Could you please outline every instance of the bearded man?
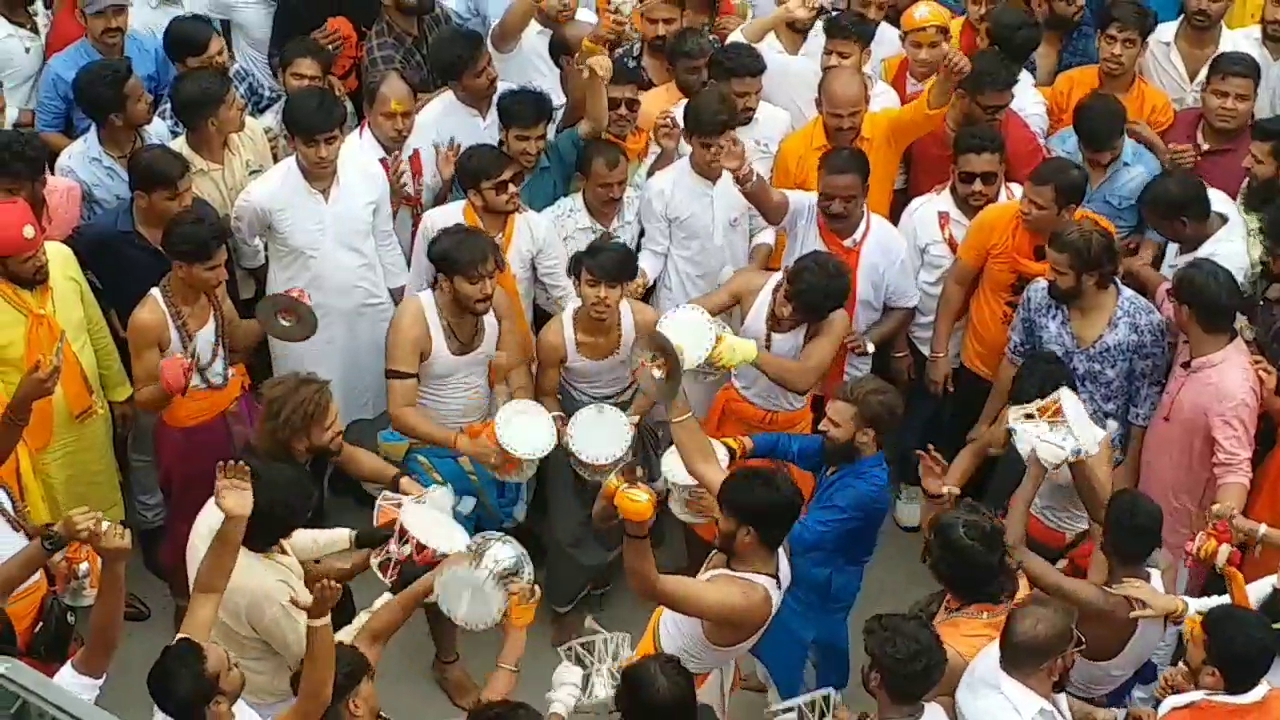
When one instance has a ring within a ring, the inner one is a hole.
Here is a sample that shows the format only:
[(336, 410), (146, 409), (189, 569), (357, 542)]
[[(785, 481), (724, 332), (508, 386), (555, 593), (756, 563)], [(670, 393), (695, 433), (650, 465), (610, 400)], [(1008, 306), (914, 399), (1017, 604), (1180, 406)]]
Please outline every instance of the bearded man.
[(1247, 227), (1249, 256), (1253, 266), (1251, 275), (1259, 278), (1262, 290), (1273, 282), (1265, 271), (1259, 276), (1259, 269), (1264, 268), (1267, 262), (1264, 239), (1263, 212), (1280, 198), (1280, 116), (1261, 119), (1254, 122), (1251, 128), (1251, 142), (1245, 160), (1246, 179), (1238, 197), (1238, 205)]

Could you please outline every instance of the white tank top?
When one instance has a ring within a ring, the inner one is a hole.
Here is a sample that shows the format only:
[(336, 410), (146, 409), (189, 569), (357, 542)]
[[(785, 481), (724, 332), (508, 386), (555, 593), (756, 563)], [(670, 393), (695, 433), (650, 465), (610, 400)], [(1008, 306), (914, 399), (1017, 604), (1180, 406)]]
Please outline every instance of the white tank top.
[(561, 317), (567, 358), (561, 371), (561, 379), (584, 397), (596, 399), (608, 399), (619, 395), (633, 383), (630, 367), (630, 354), (635, 338), (635, 324), (630, 302), (624, 298), (620, 306), (621, 339), (618, 350), (605, 360), (596, 360), (584, 357), (578, 351), (573, 321), (574, 312), (581, 306), (581, 299), (575, 299), (568, 304)]
[(456, 356), (450, 352), (432, 290), (428, 289), (417, 294), (423, 309), (431, 340), (431, 354), (419, 367), (418, 406), (427, 409), (436, 420), (446, 427), (457, 430), (485, 419), (489, 416), (492, 394), (489, 382), (489, 369), (497, 351), (499, 325), (492, 308), (482, 317), (484, 338), (476, 349), (463, 356)]
[[(1163, 618), (1147, 618), (1139, 620), (1131, 637), (1123, 650), (1111, 660), (1096, 662), (1078, 656), (1069, 674), (1068, 693), (1082, 699), (1092, 699), (1106, 695), (1122, 685), (1150, 658), (1164, 637), (1166, 624)], [(1149, 572), (1149, 582), (1158, 592), (1163, 592), (1162, 574), (1152, 568)]]
[(1069, 469), (1065, 466), (1049, 471), (1033, 500), (1030, 510), (1032, 514), (1051, 528), (1067, 535), (1076, 535), (1089, 529), (1090, 523), (1088, 513), (1075, 488)]
[[(196, 357), (191, 359), (201, 367), (209, 362), (214, 352), (217, 337), (215, 316), (211, 308), (210, 316), (207, 322), (194, 336), (194, 349)], [(165, 315), (170, 335), (169, 348), (163, 354), (163, 358), (184, 354), (183, 346), (174, 320), (158, 287), (153, 287), (148, 292), (156, 301)], [(205, 373), (212, 382), (222, 386), (228, 381), (230, 368), (227, 362), (225, 351), (220, 351)], [(204, 389), (208, 387), (199, 372), (194, 372), (188, 385), (191, 390)]]
[[(659, 645), (663, 651), (678, 657), (685, 668), (696, 675), (707, 673), (724, 668), (747, 652), (764, 632), (769, 623), (764, 623), (758, 631), (745, 641), (727, 648), (714, 645), (706, 637), (702, 620), (665, 609), (659, 618), (657, 630)], [(725, 568), (710, 569), (699, 574), (697, 579), (705, 581), (717, 576), (728, 575), (745, 579), (760, 585), (769, 592), (772, 604), (770, 622), (777, 611), (784, 593), (789, 586), (791, 579), (789, 562), (784, 550), (778, 549), (778, 578), (774, 578), (763, 574), (736, 571)]]
[[(783, 277), (783, 272), (777, 272), (764, 284), (743, 321), (739, 336), (757, 341), (762, 351), (768, 336), (771, 354), (788, 359), (798, 359), (804, 346), (808, 325), (804, 325), (785, 333), (770, 333), (767, 328), (767, 320), (774, 290)], [(753, 405), (767, 411), (784, 412), (795, 411), (807, 405), (806, 397), (789, 391), (775, 383), (752, 365), (742, 365), (732, 371), (732, 382), (741, 394)]]

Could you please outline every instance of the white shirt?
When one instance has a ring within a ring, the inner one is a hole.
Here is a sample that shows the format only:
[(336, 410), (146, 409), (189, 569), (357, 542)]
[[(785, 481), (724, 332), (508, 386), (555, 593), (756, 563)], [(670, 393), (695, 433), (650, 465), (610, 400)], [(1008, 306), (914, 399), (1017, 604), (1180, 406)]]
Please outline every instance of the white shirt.
[[(30, 538), (15, 528), (4, 518), (0, 517), (0, 564), (15, 556), (30, 543)], [(45, 581), (45, 576), (42, 570), (37, 570), (10, 594), (16, 594), (37, 582)], [(0, 486), (0, 505), (10, 513), (14, 513), (14, 505), (13, 500), (7, 487)]]
[(733, 273), (747, 264), (749, 246), (758, 242), (773, 244), (775, 234), (743, 196), (726, 170), (714, 183), (695, 173), (687, 157), (678, 160), (649, 179), (642, 195), (641, 218), (645, 236), (639, 255), (639, 264), (655, 291), (652, 304), (659, 313), (688, 302), (716, 288)]
[(231, 32), (231, 49), (237, 63), (244, 65), (268, 81), (278, 82), (268, 59), (272, 28), (277, 0), (204, 0), (207, 4), (207, 13), (212, 17), (229, 21)]
[(551, 223), (555, 237), (560, 238), (569, 257), (582, 250), (603, 233), (610, 233), (615, 240), (623, 243), (634, 250), (638, 247), (641, 227), (640, 218), (641, 195), (638, 189), (629, 185), (626, 190), (610, 226), (605, 228), (588, 213), (582, 191), (568, 195), (542, 211), (541, 215)]
[(1020, 73), (1013, 91), (1013, 98), (1009, 107), (1023, 119), (1042, 144), (1045, 142), (1049, 126), (1049, 119), (1046, 99), (1043, 93), (1037, 88), (1034, 77), (1023, 68)]
[[(552, 62), (549, 52), (549, 43), (554, 31), (542, 25), (536, 19), (532, 19), (525, 28), (514, 48), (508, 53), (500, 53), (493, 46), (491, 37), (493, 30), (489, 30), (488, 43), (495, 68), (502, 80), (515, 86), (530, 86), (543, 91), (551, 98), (554, 110), (552, 121), (548, 127), (549, 135), (553, 135), (564, 110), (566, 98), (561, 82), (561, 70)], [(580, 8), (576, 11), (575, 19), (593, 25), (597, 23), (597, 16), (589, 10)]]
[[(879, 215), (864, 210), (863, 218), (853, 236), (844, 240), (846, 246), (852, 248), (859, 242), (865, 243), (859, 257), (855, 281), (857, 296), (853, 324), (855, 330), (862, 333), (881, 318), (886, 309), (911, 309), (918, 305), (920, 297), (912, 267), (907, 257), (906, 242), (891, 222)], [(783, 269), (788, 267), (803, 255), (815, 250), (826, 250), (817, 226), (819, 214), (816, 192), (793, 190), (784, 190), (789, 202), (788, 211), (778, 229), (786, 232), (788, 238), (782, 264)], [(851, 353), (846, 357), (845, 380), (870, 373), (872, 360), (871, 356), (858, 356)]]
[(955, 693), (957, 720), (1071, 720), (1072, 716), (1065, 693), (1055, 693), (1049, 701), (1038, 695), (1025, 685), (1009, 676), (1000, 666), (999, 641), (987, 645), (966, 668)]
[[(577, 295), (567, 275), (568, 256), (564, 244), (557, 237), (552, 223), (540, 214), (532, 211), (521, 211), (515, 217), (515, 227), (510, 244), (506, 251), (506, 260), (514, 276), (526, 318), (532, 323), (535, 292), (541, 306), (555, 315)], [(427, 258), (427, 249), (433, 237), (443, 228), (465, 223), (464, 212), (467, 200), (457, 200), (427, 211), (421, 219), (410, 262), (408, 292), (420, 292), (429, 288), (435, 276), (435, 269)], [(535, 284), (541, 287), (541, 291), (535, 291)]]
[[(748, 161), (759, 174), (766, 178), (772, 177), (773, 164), (779, 147), (783, 139), (794, 130), (791, 115), (775, 105), (761, 100), (752, 121), (746, 125), (738, 127), (735, 132), (743, 143)], [(688, 100), (683, 98), (673, 108), (673, 114), (678, 124), (683, 128), (683, 112)], [(690, 153), (691, 149), (687, 142), (682, 138), (678, 148), (678, 155), (683, 157)], [(651, 143), (649, 153), (655, 160), (660, 153), (657, 143)]]
[[(1184, 62), (1175, 45), (1175, 35), (1181, 19), (1160, 23), (1148, 40), (1147, 48), (1140, 63), (1140, 72), (1150, 82), (1168, 95), (1175, 111), (1200, 106), (1200, 94), (1205, 82), (1209, 61), (1203, 65), (1195, 78), (1189, 78)], [(1250, 45), (1247, 39), (1223, 25), (1216, 54), (1229, 51), (1250, 52)]]
[(102, 677), (96, 679), (82, 674), (75, 669), (71, 660), (61, 666), (51, 678), (53, 684), (88, 704), (95, 704), (107, 677), (105, 672)]
[(340, 154), (336, 178), (327, 199), (305, 181), (295, 156), (285, 159), (253, 180), (240, 195), (231, 214), (236, 256), (247, 270), (259, 267), (269, 258), (266, 293), (274, 293), (298, 287), (308, 292), (320, 324), (316, 333), (306, 341), (291, 343), (267, 339), (275, 372), (310, 371), (330, 380), (343, 426), (359, 419), (373, 418), (386, 411), (385, 336), (395, 307), (388, 290), (406, 286), (408, 270), (393, 226), (389, 186), (380, 167), (359, 161), (359, 155)]
[(1260, 25), (1256, 24), (1234, 30), (1238, 40), (1248, 45), (1250, 54), (1258, 60), (1261, 68), (1261, 79), (1255, 105), (1254, 119), (1261, 119), (1280, 115), (1280, 58), (1274, 58), (1263, 45)]
[(1184, 708), (1202, 700), (1210, 700), (1215, 704), (1248, 706), (1260, 703), (1267, 694), (1273, 689), (1265, 679), (1247, 693), (1232, 695), (1221, 692), (1212, 692), (1201, 690), (1197, 690), (1170, 696), (1160, 703), (1157, 712), (1157, 718), (1161, 718), (1176, 710)]
[(475, 144), (499, 144), (500, 127), (497, 112), (497, 98), (504, 91), (516, 87), (500, 79), (486, 114), (482, 116), (474, 109), (462, 103), (451, 90), (445, 90), (435, 97), (417, 113), (412, 130), (404, 146), (404, 152), (420, 148), (424, 165), (424, 202), (429, 202), (439, 190), (441, 182), (436, 167), (436, 146), (445, 147), (451, 140), (458, 142), (461, 151)]
[(1212, 212), (1222, 213), (1226, 218), (1226, 223), (1196, 250), (1180, 255), (1177, 243), (1166, 241), (1164, 258), (1160, 272), (1165, 277), (1171, 279), (1176, 271), (1194, 258), (1209, 258), (1226, 268), (1243, 286), (1247, 282), (1251, 265), (1248, 250), (1248, 229), (1235, 201), (1230, 196), (1215, 188), (1207, 187)]
[[(245, 702), (243, 698), (238, 698), (231, 708), (233, 720), (263, 720), (263, 718)], [(152, 720), (172, 720), (156, 708), (153, 711)], [(927, 716), (924, 720), (930, 720)]]
[[(796, 56), (809, 58), (816, 63), (820, 62), (825, 44), (825, 29), (822, 22), (815, 22)], [(770, 62), (773, 55), (791, 55), (772, 31), (754, 46), (764, 55), (766, 62)], [(746, 42), (740, 27), (728, 36), (726, 42)], [(777, 9), (773, 7), (770, 12)]]
[(44, 46), (43, 37), (48, 29), (48, 17), (41, 3), (34, 3), (32, 10), (39, 34), (35, 34), (0, 16), (0, 84), (5, 104), (3, 127), (12, 129), (21, 109), (34, 111), (39, 76), (44, 64)]
[[(341, 155), (359, 156), (358, 161), (368, 163), (385, 177), (386, 173), (381, 162), (388, 157), (385, 149), (366, 125), (363, 124), (347, 135), (340, 150)], [(405, 197), (413, 195), (415, 187), (425, 182), (426, 166), (420, 150), (414, 149), (400, 152), (401, 170), (398, 183)], [(413, 209), (403, 205), (395, 214), (393, 221), (395, 233), (407, 263), (413, 242)], [(420, 175), (415, 176), (412, 170), (411, 157), (415, 154), (419, 157), (422, 171)]]
[(880, 67), (884, 60), (902, 53), (903, 49), (900, 30), (884, 20), (877, 24), (876, 32), (869, 49), (869, 60), (864, 68), (873, 72)]
[[(971, 221), (958, 209), (948, 185), (913, 199), (902, 213), (898, 228), (906, 244), (907, 257), (920, 294), (915, 315), (909, 330), (909, 337), (922, 354), (929, 356), (938, 303), (946, 276), (955, 258), (955, 254), (943, 233), (944, 226), (949, 230), (951, 242), (962, 244)], [(957, 363), (963, 335), (963, 317), (957, 324), (957, 330), (952, 333), (950, 351), (953, 365)], [(1015, 183), (1006, 183), (995, 201), (1000, 202), (1021, 198), (1022, 187)]]
[(131, 0), (128, 23), (129, 30), (151, 35), (158, 40), (162, 40), (164, 32), (171, 20), (188, 12), (195, 12), (184, 7), (184, 0)]

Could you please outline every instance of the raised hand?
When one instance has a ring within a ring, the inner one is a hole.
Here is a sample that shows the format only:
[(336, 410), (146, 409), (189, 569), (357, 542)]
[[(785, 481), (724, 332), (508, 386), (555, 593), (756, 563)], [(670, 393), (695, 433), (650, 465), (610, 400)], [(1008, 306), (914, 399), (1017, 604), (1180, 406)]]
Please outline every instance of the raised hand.
[(457, 161), (462, 149), (456, 140), (452, 138), (446, 144), (435, 143), (436, 163), (436, 169), (444, 187), (451, 184), (455, 174)]
[(949, 464), (933, 446), (929, 445), (926, 451), (917, 451), (918, 473), (922, 487), (927, 495), (934, 496), (948, 494), (959, 495), (959, 489), (952, 486), (946, 486), (945, 479)]
[(253, 493), (251, 479), (251, 471), (244, 462), (218, 462), (215, 471), (215, 484), (214, 495), (216, 504), (228, 519), (247, 519), (253, 510)]
[(747, 167), (747, 161), (745, 147), (737, 133), (731, 132), (725, 136), (722, 145), (721, 165), (723, 169), (736, 176)]
[(70, 511), (59, 523), (57, 527), (58, 532), (68, 541), (89, 542), (100, 530), (103, 519), (102, 512), (92, 511), (87, 507), (81, 506)]
[(681, 139), (682, 131), (674, 115), (669, 111), (665, 111), (656, 118), (653, 133), (653, 139), (663, 151), (673, 152), (677, 150)]
[(940, 78), (953, 86), (967, 76), (971, 70), (970, 62), (963, 52), (956, 48), (951, 48), (941, 64), (939, 72)]
[(308, 587), (312, 596), (309, 603), (296, 597), (290, 598), (291, 602), (295, 607), (305, 610), (309, 619), (318, 620), (327, 617), (341, 598), (343, 590), (341, 584), (328, 578), (318, 578)]
[(13, 394), (11, 402), (15, 409), (26, 413), (36, 401), (52, 395), (55, 391), (59, 382), (62, 365), (59, 359), (42, 359), (32, 365), (21, 378)]
[(132, 549), (132, 535), (130, 530), (121, 523), (99, 523), (99, 530), (91, 539), (91, 544), (94, 549), (102, 558), (104, 562), (128, 562)]

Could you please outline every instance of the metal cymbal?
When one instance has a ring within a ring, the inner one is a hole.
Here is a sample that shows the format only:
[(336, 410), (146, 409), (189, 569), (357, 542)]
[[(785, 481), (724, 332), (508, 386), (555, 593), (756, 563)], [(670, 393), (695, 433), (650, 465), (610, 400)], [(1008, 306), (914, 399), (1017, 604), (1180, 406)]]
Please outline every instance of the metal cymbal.
[(662, 333), (654, 332), (637, 338), (633, 345), (630, 356), (630, 365), (632, 373), (641, 391), (660, 403), (669, 403), (675, 399), (679, 392), (681, 384), (682, 368), (680, 356), (671, 341)]
[(318, 319), (314, 311), (305, 299), (289, 292), (283, 292), (267, 295), (259, 302), (255, 315), (268, 336), (284, 342), (302, 342), (314, 336), (318, 327)]

